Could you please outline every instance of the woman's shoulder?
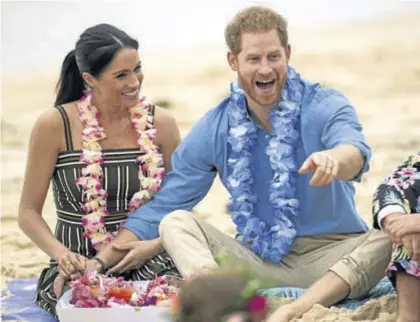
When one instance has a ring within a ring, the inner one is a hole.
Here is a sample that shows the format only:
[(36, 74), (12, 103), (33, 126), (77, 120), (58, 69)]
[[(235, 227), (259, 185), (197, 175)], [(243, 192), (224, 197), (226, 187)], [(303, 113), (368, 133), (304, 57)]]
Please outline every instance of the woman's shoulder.
[[(42, 135), (49, 136), (54, 136), (49, 138), (51, 141), (54, 137), (57, 138), (61, 137), (60, 135), (64, 130), (64, 118), (70, 119), (69, 120), (73, 118), (74, 109), (73, 108), (74, 102), (70, 103), (67, 103), (59, 106), (51, 107), (43, 111), (37, 118), (33, 127), (33, 130)], [(63, 113), (60, 109), (64, 110), (64, 115)]]
[(60, 105), (61, 106), (56, 106), (54, 109), (58, 111), (60, 107), (61, 108), (62, 108), (67, 116), (71, 119), (78, 116), (76, 105), (77, 101), (73, 101), (75, 102), (71, 102)]
[(35, 123), (34, 127), (45, 128), (45, 130), (50, 130), (58, 129), (63, 127), (63, 123), (62, 118), (58, 109), (56, 108), (50, 108), (48, 109), (43, 111), (38, 117)]
[(63, 116), (61, 111), (59, 110), (64, 110), (65, 116), (70, 117), (71, 117), (74, 112), (74, 108), (75, 102), (71, 102), (69, 103), (63, 104), (59, 106), (55, 106), (51, 108), (49, 108), (45, 110), (39, 115), (38, 120), (41, 123), (49, 122), (52, 125), (58, 125), (62, 124)]
[(155, 105), (154, 120), (154, 121), (156, 128), (161, 128), (177, 126), (176, 121), (172, 114), (168, 111), (163, 108), (160, 107)]
[(30, 139), (31, 144), (34, 144), (39, 147), (43, 146), (47, 146), (51, 149), (55, 149), (59, 150), (61, 146), (63, 138), (62, 137), (62, 133), (64, 133), (64, 125), (63, 120), (58, 109), (51, 107), (42, 112), (37, 118), (32, 128)]

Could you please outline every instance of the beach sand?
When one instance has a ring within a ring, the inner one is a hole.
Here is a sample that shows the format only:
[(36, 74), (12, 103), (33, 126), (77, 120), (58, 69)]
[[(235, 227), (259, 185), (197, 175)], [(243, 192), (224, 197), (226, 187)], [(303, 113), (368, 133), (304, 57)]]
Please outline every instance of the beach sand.
[[(419, 113), (420, 101), (420, 43), (413, 38), (420, 33), (420, 15), (406, 15), (339, 25), (334, 27), (294, 32), (291, 37), (293, 49), (291, 63), (304, 77), (339, 90), (347, 95), (356, 108), (367, 139), (373, 150), (373, 157), (370, 171), (363, 183), (356, 185), (356, 199), (358, 210), (367, 223), (371, 225), (371, 196), (381, 179), (409, 154), (419, 149), (420, 141)], [(47, 70), (40, 74), (31, 75), (27, 70), (22, 81), (17, 74), (23, 71), (2, 73), (1, 158), (1, 266), (2, 290), (7, 279), (37, 276), (49, 259), (19, 229), (17, 223), (17, 210), (23, 178), (27, 145), (31, 128), (37, 116), (44, 110), (53, 107), (53, 91), (59, 66), (56, 70)], [(182, 54), (144, 57), (146, 78), (142, 91), (151, 101), (165, 104), (177, 120), (184, 136), (194, 122), (228, 93), (230, 80), (235, 76), (229, 70), (225, 60), (224, 49), (211, 47), (192, 50)], [(330, 309), (317, 306), (303, 316), (302, 321), (393, 321), (396, 304), (393, 296), (387, 296), (378, 301), (372, 301), (355, 312), (339, 309)], [(209, 194), (196, 208), (203, 217), (223, 231), (233, 235), (234, 228), (226, 211), (228, 194), (217, 179)], [(45, 203), (43, 215), (53, 231), (55, 224), (55, 212), (50, 192)]]

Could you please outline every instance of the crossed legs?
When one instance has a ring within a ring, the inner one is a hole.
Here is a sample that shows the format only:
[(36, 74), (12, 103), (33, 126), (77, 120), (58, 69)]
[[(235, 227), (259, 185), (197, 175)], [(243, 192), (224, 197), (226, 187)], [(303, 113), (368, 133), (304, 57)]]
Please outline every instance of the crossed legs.
[[(365, 234), (359, 234), (352, 236), (341, 235), (306, 237), (298, 238), (292, 248), (291, 252), (278, 264), (269, 263), (263, 261), (249, 249), (236, 240), (218, 230), (193, 213), (185, 211), (176, 211), (163, 218), (160, 227), (160, 234), (163, 244), (175, 263), (181, 274), (185, 277), (198, 273), (202, 270), (212, 269), (218, 267), (215, 257), (220, 252), (224, 251), (246, 260), (253, 266), (255, 272), (264, 276), (269, 276), (273, 278), (273, 287), (294, 286), (308, 288), (304, 295), (291, 304), (282, 307), (275, 313), (276, 319), (271, 321), (288, 321), (301, 315), (310, 309), (316, 304), (327, 306), (334, 304), (347, 297), (356, 298), (365, 294), (384, 276), (391, 251), (391, 243), (382, 231), (371, 231)], [(374, 254), (382, 254), (381, 258), (375, 263), (368, 257)]]

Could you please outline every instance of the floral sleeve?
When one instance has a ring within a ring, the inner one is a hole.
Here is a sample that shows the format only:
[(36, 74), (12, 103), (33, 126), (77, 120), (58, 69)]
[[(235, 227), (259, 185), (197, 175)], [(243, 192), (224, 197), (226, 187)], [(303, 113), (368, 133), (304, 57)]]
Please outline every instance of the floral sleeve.
[(378, 213), (385, 207), (395, 205), (403, 207), (407, 213), (420, 213), (420, 150), (417, 154), (410, 156), (403, 164), (399, 166), (387, 177), (383, 181), (379, 186), (376, 191), (373, 198), (373, 226), (378, 229), (380, 228), (378, 222)]

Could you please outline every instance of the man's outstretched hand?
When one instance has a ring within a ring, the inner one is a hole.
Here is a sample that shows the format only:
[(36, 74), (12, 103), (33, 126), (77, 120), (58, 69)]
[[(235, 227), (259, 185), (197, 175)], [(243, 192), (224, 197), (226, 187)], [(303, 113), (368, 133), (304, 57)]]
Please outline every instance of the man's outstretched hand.
[(303, 174), (311, 172), (314, 173), (309, 183), (314, 186), (328, 185), (336, 178), (339, 170), (339, 162), (330, 156), (329, 156), (327, 152), (315, 152), (308, 157), (302, 165), (299, 170), (299, 174)]

